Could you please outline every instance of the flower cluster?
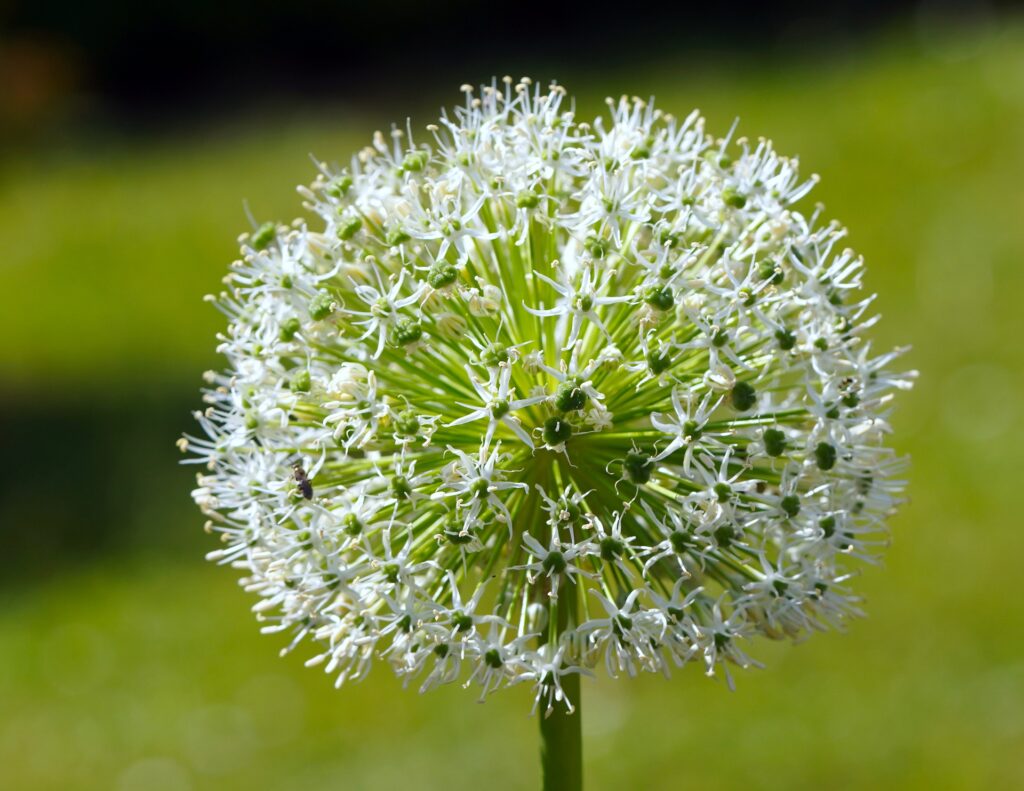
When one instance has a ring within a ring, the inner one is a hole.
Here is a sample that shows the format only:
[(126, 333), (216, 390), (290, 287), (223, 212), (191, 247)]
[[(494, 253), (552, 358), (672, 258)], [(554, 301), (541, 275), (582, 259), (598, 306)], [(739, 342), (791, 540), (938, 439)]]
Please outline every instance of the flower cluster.
[(858, 560), (870, 560), (885, 541), (885, 521), (899, 500), (901, 462), (885, 444), (890, 398), (913, 378), (890, 368), (898, 352), (874, 353), (867, 337), (872, 297), (861, 294), (862, 260), (841, 245), (844, 229), (795, 208), (814, 185), (766, 141), (710, 137), (696, 112), (681, 121), (638, 99), (609, 100), (607, 117), (577, 122), (561, 87), (506, 80), (476, 90), (464, 85), (465, 102), (415, 141), (410, 130), (379, 134), (343, 168), (321, 164), (315, 182), (299, 191), (315, 223), (267, 224), (244, 236), (224, 293), (213, 299), (230, 321), (219, 348), (229, 361), (225, 373), (209, 373), (199, 435), (180, 442), (206, 468), (193, 495), (224, 544), (210, 557), (243, 570), (265, 630), (317, 645), (313, 658), (341, 681), (364, 676), (377, 658), (426, 688), (458, 679), (490, 690), (509, 683), (531, 682), (544, 709), (563, 701), (562, 678), (603, 664), (609, 673), (662, 672), (696, 659), (709, 674), (751, 664), (743, 643), (753, 635), (793, 639), (857, 613), (857, 599), (846, 584)]

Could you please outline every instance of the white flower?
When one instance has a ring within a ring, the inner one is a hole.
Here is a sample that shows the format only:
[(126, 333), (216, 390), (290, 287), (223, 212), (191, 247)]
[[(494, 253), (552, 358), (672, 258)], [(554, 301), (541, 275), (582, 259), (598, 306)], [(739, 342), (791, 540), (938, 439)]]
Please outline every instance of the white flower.
[(510, 534), (512, 529), (512, 520), (504, 501), (499, 493), (514, 489), (529, 489), (526, 483), (501, 479), (508, 473), (499, 466), (508, 459), (500, 453), (500, 442), (487, 454), (487, 444), (483, 443), (477, 458), (449, 445), (448, 450), (457, 456), (458, 461), (447, 467), (441, 484), (431, 496), (435, 501), (451, 497), (461, 498), (457, 501), (460, 507), (465, 507), (468, 501), (469, 520), (476, 521), (482, 508), (489, 505), (498, 512), (498, 519), (509, 526)]
[[(610, 338), (609, 332), (599, 314), (599, 307), (632, 301), (631, 295), (612, 296), (599, 294), (607, 291), (608, 286), (615, 273), (609, 269), (602, 284), (594, 282), (595, 278), (589, 267), (584, 267), (578, 275), (578, 282), (574, 285), (559, 283), (538, 271), (534, 271), (534, 276), (546, 283), (559, 294), (560, 298), (556, 307), (545, 309), (534, 308), (524, 304), (525, 310), (538, 317), (557, 317), (562, 319), (562, 327), (568, 324), (569, 328), (563, 350), (572, 349), (578, 339), (584, 320), (589, 320), (603, 332), (606, 338)], [(565, 329), (558, 329), (558, 335), (565, 335)], [(558, 262), (552, 262), (553, 267)]]
[(522, 536), (523, 547), (533, 559), (528, 563), (512, 568), (526, 571), (528, 580), (532, 585), (541, 576), (550, 579), (548, 597), (557, 600), (559, 583), (564, 579), (574, 583), (579, 575), (589, 576), (580, 563), (582, 559), (596, 554), (596, 545), (590, 540), (564, 542), (559, 540), (557, 530), (553, 530), (547, 547), (543, 545), (533, 536), (528, 533)]
[(544, 400), (545, 396), (534, 396), (523, 399), (513, 399), (511, 385), (512, 369), (511, 365), (503, 365), (494, 372), (487, 383), (480, 382), (467, 365), (466, 369), (471, 383), (476, 392), (484, 402), (483, 406), (475, 408), (460, 401), (459, 405), (473, 410), (447, 424), (446, 429), (485, 419), (489, 422), (483, 438), (483, 447), (488, 447), (499, 425), (503, 425), (512, 430), (519, 439), (532, 449), (534, 445), (528, 433), (523, 429), (515, 412)]
[(401, 319), (401, 311), (417, 302), (424, 286), (421, 286), (408, 295), (400, 298), (405, 277), (405, 272), (401, 271), (389, 289), (385, 291), (377, 271), (378, 287), (364, 284), (354, 284), (353, 289), (355, 296), (367, 305), (368, 310), (349, 310), (350, 315), (366, 317), (353, 323), (367, 328), (359, 341), (376, 334), (378, 338), (376, 350), (372, 356), (379, 357), (383, 350), (389, 331), (393, 329)]
[(192, 495), (223, 545), (208, 557), (242, 570), (263, 630), (318, 645), (314, 660), (341, 681), (362, 678), (377, 661), (425, 689), (456, 681), (479, 684), (484, 692), (518, 682), (532, 683), (537, 707), (571, 706), (564, 681), (603, 662), (609, 673), (665, 672), (695, 659), (711, 674), (753, 664), (744, 647), (748, 637), (797, 638), (860, 614), (850, 580), (860, 562), (874, 562), (887, 541), (885, 523), (901, 499), (903, 462), (888, 446), (890, 402), (914, 377), (893, 367), (902, 350), (876, 352), (870, 342), (872, 296), (861, 293), (863, 260), (843, 247), (844, 231), (796, 205), (814, 185), (765, 141), (710, 137), (696, 111), (680, 121), (648, 103), (623, 96), (591, 125), (577, 122), (562, 88), (508, 80), (485, 87), (429, 128), (429, 144), (413, 142), (411, 129), (378, 135), (343, 168), (320, 164), (313, 184), (300, 190), (311, 226), (267, 223), (241, 238), (242, 252), (216, 302), (229, 321), (218, 341), (227, 369), (207, 375), (198, 434), (181, 443), (203, 470)]
[(728, 446), (712, 437), (704, 438), (704, 431), (712, 414), (719, 408), (722, 399), (707, 391), (695, 405), (695, 397), (690, 393), (684, 406), (678, 386), (671, 389), (671, 399), (675, 414), (672, 418), (659, 413), (652, 413), (651, 422), (653, 426), (673, 439), (651, 459), (654, 463), (667, 458), (681, 448), (685, 448), (681, 465), (684, 473), (689, 476), (695, 454), (705, 454), (709, 456), (715, 451), (728, 452)]

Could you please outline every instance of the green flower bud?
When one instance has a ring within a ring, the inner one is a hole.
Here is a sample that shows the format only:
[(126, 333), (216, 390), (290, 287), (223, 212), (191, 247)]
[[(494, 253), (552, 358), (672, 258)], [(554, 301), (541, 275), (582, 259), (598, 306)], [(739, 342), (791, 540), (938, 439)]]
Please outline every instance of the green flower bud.
[(327, 189), (327, 193), (333, 197), (338, 198), (342, 197), (347, 194), (352, 185), (353, 182), (351, 177), (346, 175), (339, 178)]
[(775, 332), (775, 337), (779, 344), (780, 349), (787, 351), (791, 350), (795, 347), (797, 339), (795, 334), (785, 329), (781, 329)]
[(590, 253), (593, 258), (598, 259), (604, 258), (609, 249), (608, 243), (601, 239), (592, 236), (585, 244), (586, 250)]
[(406, 155), (402, 163), (402, 169), (407, 172), (417, 172), (422, 170), (428, 162), (429, 154), (425, 151), (413, 151)]
[(503, 666), (503, 661), (499, 652), (497, 649), (490, 649), (484, 655), (485, 664), (494, 669), (499, 669)]
[(301, 327), (300, 320), (296, 317), (291, 317), (282, 323), (279, 333), (280, 340), (286, 342), (291, 341), (299, 331)]
[(396, 247), (411, 239), (410, 235), (400, 228), (393, 228), (386, 234), (386, 244), (390, 247)]
[(620, 556), (624, 552), (625, 548), (623, 542), (611, 536), (605, 536), (600, 543), (600, 556), (606, 561), (612, 562)]
[(649, 286), (644, 290), (643, 297), (645, 303), (661, 311), (668, 311), (674, 304), (674, 294), (672, 289), (667, 286)]
[(737, 411), (747, 411), (754, 407), (757, 402), (757, 395), (756, 390), (749, 382), (739, 381), (734, 386), (730, 395), (730, 399), (733, 406)]
[(331, 314), (336, 309), (336, 301), (332, 295), (325, 290), (316, 294), (311, 300), (309, 304), (309, 309), (310, 317), (315, 321), (321, 321)]
[(787, 442), (785, 433), (780, 429), (768, 428), (763, 433), (763, 439), (766, 453), (770, 456), (775, 457), (781, 456), (785, 451)]
[(657, 376), (670, 368), (672, 364), (672, 358), (668, 352), (652, 351), (647, 352), (646, 359), (650, 372)]
[(516, 198), (516, 205), (518, 208), (533, 209), (539, 205), (540, 198), (537, 194), (531, 191), (521, 191)]
[(454, 283), (458, 277), (458, 271), (456, 267), (448, 263), (438, 262), (431, 267), (428, 273), (427, 279), (430, 286), (436, 289), (441, 289)]
[(445, 530), (442, 534), (445, 540), (452, 544), (462, 546), (471, 544), (474, 540), (474, 536), (469, 533), (465, 533), (457, 527), (454, 529)]
[(251, 235), (250, 244), (254, 250), (261, 251), (267, 248), (276, 237), (276, 225), (272, 222), (265, 222)]
[(558, 417), (551, 417), (546, 420), (544, 424), (542, 434), (544, 441), (547, 445), (553, 447), (565, 443), (570, 437), (572, 433), (572, 428), (570, 424), (562, 418)]
[(407, 499), (412, 494), (412, 487), (408, 478), (402, 475), (395, 475), (390, 482), (390, 489), (392, 496), (399, 500)]
[(837, 460), (837, 451), (834, 446), (826, 442), (820, 442), (816, 447), (814, 453), (817, 465), (822, 470), (827, 471), (834, 467)]
[(783, 283), (785, 279), (785, 274), (782, 269), (776, 266), (775, 262), (768, 260), (760, 262), (758, 273), (762, 280), (767, 280), (774, 285), (779, 285)]
[(737, 537), (735, 529), (730, 525), (720, 525), (713, 533), (714, 538), (719, 547), (724, 548), (728, 548)]
[(395, 416), (394, 428), (397, 435), (407, 437), (414, 437), (418, 435), (420, 430), (420, 424), (418, 416), (412, 410), (404, 410)]
[(650, 456), (642, 452), (631, 450), (626, 455), (624, 462), (624, 472), (627, 478), (635, 484), (643, 484), (648, 483), (653, 473), (654, 465)]
[(396, 324), (393, 331), (393, 338), (395, 346), (405, 346), (419, 341), (423, 335), (423, 331), (421, 323), (417, 320), (408, 318), (400, 318)]
[(580, 381), (576, 378), (571, 378), (560, 384), (555, 393), (554, 398), (554, 404), (556, 409), (563, 413), (582, 409), (586, 405), (588, 398), (586, 394), (580, 387)]
[(722, 199), (725, 204), (731, 207), (740, 209), (744, 208), (747, 202), (747, 198), (731, 187), (726, 187), (722, 193)]
[(363, 525), (356, 514), (350, 512), (345, 514), (342, 518), (342, 525), (345, 533), (353, 537), (357, 536), (363, 531)]
[(504, 345), (500, 343), (490, 343), (483, 351), (480, 356), (480, 362), (488, 367), (496, 367), (503, 363), (507, 363), (510, 357), (508, 348)]
[(362, 227), (363, 222), (361, 218), (357, 217), (350, 217), (341, 221), (338, 227), (337, 236), (342, 240), (350, 240)]
[(553, 574), (560, 574), (564, 572), (567, 567), (567, 562), (563, 554), (559, 551), (553, 550), (546, 555), (542, 562), (542, 567), (546, 573)]

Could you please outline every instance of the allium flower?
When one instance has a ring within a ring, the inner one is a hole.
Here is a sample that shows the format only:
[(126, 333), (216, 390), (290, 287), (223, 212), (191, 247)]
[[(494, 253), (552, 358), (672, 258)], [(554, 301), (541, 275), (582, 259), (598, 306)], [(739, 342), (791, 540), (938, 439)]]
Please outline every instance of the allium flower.
[(193, 495), (225, 545), (209, 557), (243, 570), (264, 629), (316, 645), (314, 658), (342, 683), (383, 660), (424, 689), (461, 679), (486, 691), (523, 681), (531, 685), (542, 710), (576, 704), (566, 682), (603, 665), (610, 674), (668, 670), (694, 660), (711, 675), (749, 664), (748, 637), (797, 638), (858, 613), (858, 600), (846, 583), (885, 542), (885, 521), (899, 500), (901, 462), (885, 444), (890, 398), (913, 378), (890, 368), (898, 352), (874, 353), (869, 338), (871, 297), (860, 293), (862, 260), (842, 245), (844, 230), (796, 207), (813, 187), (768, 141), (709, 137), (697, 112), (679, 120), (638, 99), (608, 100), (608, 116), (578, 123), (561, 87), (506, 80), (476, 91), (464, 85), (465, 103), (417, 137), (396, 127), (341, 167), (322, 163), (313, 184), (299, 190), (312, 221), (265, 225), (241, 237), (242, 253), (216, 302), (230, 320), (220, 345), (228, 370), (209, 374), (201, 435), (182, 442), (206, 468)]

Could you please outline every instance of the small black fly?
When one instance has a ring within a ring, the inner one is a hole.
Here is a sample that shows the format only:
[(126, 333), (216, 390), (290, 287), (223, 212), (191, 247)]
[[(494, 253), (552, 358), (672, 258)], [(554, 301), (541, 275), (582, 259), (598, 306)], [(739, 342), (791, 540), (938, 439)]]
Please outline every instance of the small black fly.
[(301, 464), (295, 463), (293, 466), (293, 472), (294, 478), (303, 497), (308, 500), (312, 500), (313, 496), (313, 487), (306, 473)]

